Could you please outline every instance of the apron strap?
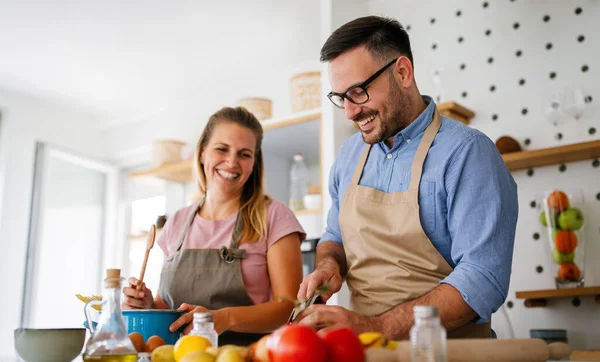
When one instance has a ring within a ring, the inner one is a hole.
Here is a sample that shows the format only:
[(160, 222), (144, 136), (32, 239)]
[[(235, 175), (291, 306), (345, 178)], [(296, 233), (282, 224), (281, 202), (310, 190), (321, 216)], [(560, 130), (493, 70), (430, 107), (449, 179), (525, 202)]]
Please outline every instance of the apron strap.
[[(176, 245), (177, 245), (175, 252), (180, 251), (181, 248), (187, 234), (191, 225), (196, 214), (200, 209), (203, 205), (205, 201), (205, 198), (203, 198), (197, 202), (193, 212), (191, 214), (186, 224), (186, 226), (181, 236)], [(171, 255), (173, 254), (172, 252)]]
[(418, 191), (425, 159), (436, 135), (441, 125), (441, 118), (436, 106), (434, 110), (433, 120), (426, 129), (417, 149), (411, 168), (411, 181), (408, 190), (414, 193), (416, 198), (418, 199)]
[(243, 228), (243, 220), (241, 212), (238, 213), (229, 248), (225, 247), (226, 246), (221, 247), (220, 252), (221, 259), (228, 263), (233, 263), (237, 259), (242, 259), (246, 258), (246, 249), (238, 249), (240, 235)]
[[(246, 258), (246, 249), (238, 249), (240, 235), (243, 228), (243, 222), (241, 214), (239, 211), (236, 219), (236, 223), (233, 232), (229, 248), (223, 246), (219, 251), (221, 259), (228, 263), (233, 263), (237, 259), (241, 259)], [(186, 236), (196, 214), (204, 204), (206, 196), (198, 201), (193, 213), (192, 212), (186, 224), (186, 226), (177, 244), (175, 251), (180, 251)]]
[(365, 144), (363, 151), (355, 169), (351, 183), (351, 185), (358, 185), (364, 169), (364, 166), (368, 157), (371, 148), (371, 144)]

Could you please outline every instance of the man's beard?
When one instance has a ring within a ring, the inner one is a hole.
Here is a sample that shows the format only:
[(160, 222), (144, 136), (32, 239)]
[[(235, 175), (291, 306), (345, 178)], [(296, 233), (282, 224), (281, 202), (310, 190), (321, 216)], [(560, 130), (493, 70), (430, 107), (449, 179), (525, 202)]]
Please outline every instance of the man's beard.
[[(361, 132), (364, 142), (370, 144), (375, 144), (386, 140), (394, 136), (408, 125), (412, 121), (408, 119), (410, 112), (409, 100), (392, 78), (390, 83), (389, 100), (386, 104), (382, 105), (381, 111), (378, 115), (379, 119), (379, 130), (372, 130), (377, 133), (366, 134)], [(355, 119), (364, 119), (378, 112), (372, 111), (359, 114)]]

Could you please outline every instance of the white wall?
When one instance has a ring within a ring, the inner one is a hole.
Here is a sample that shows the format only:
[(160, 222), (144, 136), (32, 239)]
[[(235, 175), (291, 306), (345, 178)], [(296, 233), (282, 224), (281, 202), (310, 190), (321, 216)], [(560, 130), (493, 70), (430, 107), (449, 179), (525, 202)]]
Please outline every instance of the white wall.
[[(484, 132), (494, 141), (505, 134), (517, 139), (526, 150), (600, 139), (600, 115), (598, 111), (600, 88), (597, 83), (598, 76), (600, 40), (597, 36), (597, 20), (600, 16), (600, 4), (595, 1), (485, 1), (475, 1), (371, 0), (368, 13), (395, 17), (409, 29), (414, 56), (416, 80), (423, 94), (435, 95), (436, 91), (430, 73), (433, 68), (441, 69), (442, 100), (454, 100), (475, 111), (471, 126)], [(512, 172), (519, 187), (519, 213), (511, 283), (506, 305), (507, 320), (501, 310), (493, 316), (493, 326), (503, 338), (510, 337), (509, 322), (511, 322), (517, 338), (529, 337), (529, 330), (539, 328), (567, 329), (570, 344), (575, 348), (600, 348), (600, 306), (590, 297), (581, 298), (581, 306), (572, 306), (572, 299), (552, 300), (546, 308), (524, 308), (522, 300), (515, 299), (515, 291), (553, 288), (556, 269), (549, 256), (549, 242), (538, 221), (539, 208), (529, 206), (533, 200), (539, 206), (544, 192), (557, 188), (565, 189), (580, 188), (585, 196), (584, 214), (586, 218), (585, 241), (587, 245), (585, 271), (586, 286), (600, 285), (600, 233), (600, 167), (594, 166), (592, 160), (566, 164), (565, 172), (559, 172), (559, 165), (536, 168), (530, 177), (526, 170)], [(561, 91), (564, 86), (581, 87), (592, 98), (582, 118), (554, 126), (545, 118), (544, 107), (548, 95)], [(582, 43), (577, 40), (580, 34), (586, 38)], [(535, 270), (538, 265), (544, 269), (540, 274)], [(587, 73), (581, 70), (584, 65), (589, 66)], [(550, 78), (550, 72), (556, 72), (556, 78)], [(579, 6), (582, 11), (578, 16), (575, 11)], [(521, 49), (522, 55), (517, 58), (516, 51)], [(461, 64), (467, 65), (464, 70), (459, 69)], [(518, 85), (522, 77), (526, 83)], [(521, 114), (526, 107), (527, 115)], [(539, 240), (533, 237), (538, 232)], [(547, 14), (550, 20), (543, 20)], [(513, 23), (519, 23), (517, 30)]]
[[(30, 207), (34, 165), (35, 141), (42, 141), (70, 149), (80, 154), (102, 159), (104, 152), (104, 146), (92, 121), (84, 114), (19, 95), (0, 91), (0, 110), (2, 114), (2, 131), (0, 135), (0, 185), (4, 185), (0, 192), (1, 209), (0, 230), (0, 251), (0, 289), (2, 293), (0, 300), (0, 340), (5, 342), (0, 343), (0, 356), (13, 355), (13, 331), (18, 325), (20, 320), (23, 280), (24, 282), (25, 258), (29, 225)], [(50, 298), (71, 298), (72, 296), (51, 295)], [(58, 254), (57, 261), (62, 256)]]

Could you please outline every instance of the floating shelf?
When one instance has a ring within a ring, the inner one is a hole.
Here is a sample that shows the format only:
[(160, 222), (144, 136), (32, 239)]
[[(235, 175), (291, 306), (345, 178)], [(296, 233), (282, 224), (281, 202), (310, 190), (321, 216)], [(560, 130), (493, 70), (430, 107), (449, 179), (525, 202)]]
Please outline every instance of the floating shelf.
[(128, 175), (129, 178), (143, 178), (152, 177), (174, 182), (187, 183), (193, 179), (193, 160), (187, 160), (185, 161), (168, 163), (158, 167), (143, 171), (133, 172)]
[[(306, 144), (305, 138), (309, 137), (318, 141), (319, 137), (319, 127), (295, 128), (290, 128), (291, 132), (284, 132), (286, 126), (291, 126), (321, 119), (321, 108), (299, 112), (290, 117), (282, 118), (277, 118), (261, 121), (265, 134), (263, 142), (263, 150), (269, 150), (283, 156), (282, 153), (285, 149), (293, 140)], [(187, 161), (174, 162), (162, 165), (148, 170), (133, 172), (127, 176), (131, 179), (156, 178), (173, 182), (184, 183), (188, 183), (192, 181), (194, 177), (193, 172), (193, 160), (185, 160)], [(317, 148), (314, 152), (319, 153)]]
[(437, 107), (439, 111), (442, 115), (462, 122), (467, 125), (469, 124), (471, 119), (475, 116), (474, 112), (459, 104), (450, 100), (449, 102), (446, 102), (438, 104)]
[(563, 163), (581, 161), (600, 157), (600, 140), (592, 141), (542, 149), (536, 150), (507, 153), (503, 154), (502, 156), (509, 170), (517, 170), (543, 166), (554, 165)]
[(586, 287), (562, 289), (550, 289), (544, 290), (524, 291), (516, 292), (516, 299), (525, 299), (524, 303), (526, 307), (545, 307), (547, 304), (547, 299), (565, 298), (587, 296), (595, 296), (595, 301), (600, 304), (600, 286), (593, 287)]
[(306, 215), (317, 214), (321, 214), (322, 212), (322, 208), (317, 208), (319, 209), (309, 209), (294, 211), (294, 214), (297, 215)]

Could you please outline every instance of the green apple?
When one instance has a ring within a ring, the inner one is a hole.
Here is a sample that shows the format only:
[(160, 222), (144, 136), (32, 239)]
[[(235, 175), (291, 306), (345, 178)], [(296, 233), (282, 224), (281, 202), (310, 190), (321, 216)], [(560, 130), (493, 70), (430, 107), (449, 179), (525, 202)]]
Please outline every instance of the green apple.
[(579, 209), (575, 208), (568, 208), (560, 213), (558, 217), (558, 223), (561, 229), (566, 230), (577, 230), (582, 227), (584, 222), (584, 218), (582, 213)]
[(572, 263), (574, 262), (575, 254), (574, 252), (566, 253), (562, 253), (557, 250), (558, 249), (553, 249), (552, 252), (552, 257), (553, 261), (557, 264), (563, 264)]
[[(556, 228), (557, 226), (557, 214), (553, 212), (551, 212), (549, 213), (550, 217), (550, 224), (552, 228)], [(539, 216), (539, 220), (542, 225), (546, 227), (548, 226), (546, 214), (547, 213), (543, 211)]]

